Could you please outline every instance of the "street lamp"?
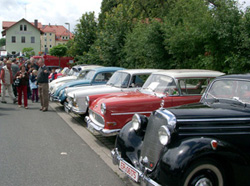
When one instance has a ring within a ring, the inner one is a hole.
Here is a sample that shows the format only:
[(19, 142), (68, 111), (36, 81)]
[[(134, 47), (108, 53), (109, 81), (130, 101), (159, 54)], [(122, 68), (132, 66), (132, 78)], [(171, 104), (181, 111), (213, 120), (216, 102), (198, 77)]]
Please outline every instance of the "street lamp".
[(68, 25), (69, 37), (69, 41), (70, 39), (70, 23), (67, 22), (64, 24)]

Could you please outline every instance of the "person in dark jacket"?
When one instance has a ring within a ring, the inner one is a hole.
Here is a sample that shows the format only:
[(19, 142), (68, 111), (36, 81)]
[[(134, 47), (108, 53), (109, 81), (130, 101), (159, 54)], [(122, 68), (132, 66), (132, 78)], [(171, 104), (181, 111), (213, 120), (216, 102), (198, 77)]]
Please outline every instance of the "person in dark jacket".
[(29, 76), (24, 65), (23, 65), (20, 67), (20, 71), (16, 73), (15, 79), (20, 79), (20, 84), (17, 88), (18, 94), (18, 106), (21, 107), (22, 105), (22, 94), (23, 92), (24, 105), (25, 109), (28, 109), (27, 88), (29, 81)]
[(48, 87), (49, 77), (48, 79), (49, 74), (49, 70), (48, 69), (45, 65), (44, 63), (44, 59), (42, 58), (40, 58), (38, 62), (38, 63), (40, 67), (38, 71), (37, 80), (39, 93), (40, 95), (41, 108), (40, 109), (41, 111), (45, 112), (48, 110), (49, 102)]

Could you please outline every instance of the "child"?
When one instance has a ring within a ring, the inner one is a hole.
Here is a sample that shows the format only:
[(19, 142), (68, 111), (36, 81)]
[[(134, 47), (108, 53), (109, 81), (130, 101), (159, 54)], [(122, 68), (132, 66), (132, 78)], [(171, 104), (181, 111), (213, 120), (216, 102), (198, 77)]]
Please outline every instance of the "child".
[(38, 74), (37, 70), (33, 70), (32, 73), (32, 75), (30, 77), (30, 87), (32, 91), (32, 101), (33, 103), (36, 96), (36, 102), (38, 102), (38, 93), (37, 78), (37, 72)]

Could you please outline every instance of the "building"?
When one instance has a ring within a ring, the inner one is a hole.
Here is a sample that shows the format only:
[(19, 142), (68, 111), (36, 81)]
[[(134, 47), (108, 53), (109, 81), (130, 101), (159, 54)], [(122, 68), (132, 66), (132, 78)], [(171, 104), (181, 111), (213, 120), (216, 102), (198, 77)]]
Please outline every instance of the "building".
[(23, 18), (20, 21), (16, 22), (3, 21), (2, 28), (3, 26), (2, 36), (6, 36), (6, 50), (8, 54), (15, 55), (20, 54), (23, 48), (27, 48), (32, 47), (37, 55), (41, 53), (45, 53), (47, 54), (52, 47), (57, 45), (66, 43), (69, 39), (73, 38), (73, 34), (62, 25), (43, 25), (36, 20), (32, 23)]
[(41, 44), (40, 37), (43, 33), (41, 29), (42, 25), (36, 20), (32, 23), (23, 18), (20, 21), (16, 22), (3, 21), (2, 28), (3, 26), (2, 36), (6, 36), (6, 50), (8, 54), (15, 55), (19, 54), (22, 52), (23, 48), (27, 48), (32, 47), (37, 55), (41, 50)]
[(63, 26), (61, 25), (52, 25), (48, 24), (50, 25), (44, 25), (42, 26), (42, 30), (44, 33), (45, 34), (41, 35), (41, 51), (45, 53), (48, 53), (51, 47), (56, 46), (59, 44), (63, 44), (67, 43), (68, 40), (73, 38), (73, 34)]

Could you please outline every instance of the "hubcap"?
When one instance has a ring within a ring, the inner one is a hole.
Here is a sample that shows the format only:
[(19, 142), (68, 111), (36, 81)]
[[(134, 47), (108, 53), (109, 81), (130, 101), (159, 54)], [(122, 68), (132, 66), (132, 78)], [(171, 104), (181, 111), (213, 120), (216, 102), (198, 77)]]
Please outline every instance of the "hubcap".
[(201, 178), (203, 179), (199, 179), (195, 185), (196, 186), (212, 186), (212, 183), (209, 179), (205, 178)]

